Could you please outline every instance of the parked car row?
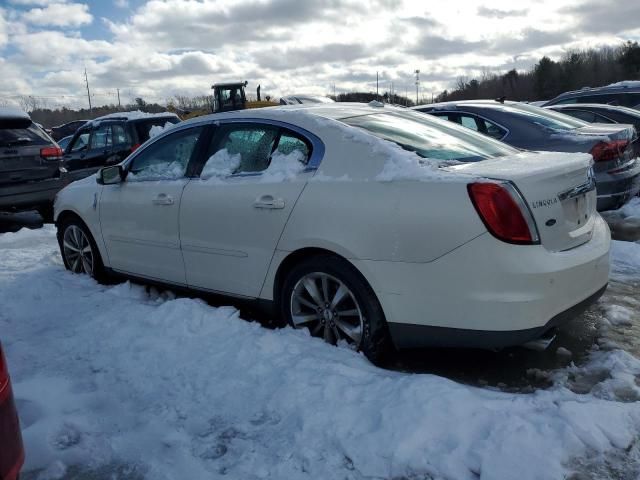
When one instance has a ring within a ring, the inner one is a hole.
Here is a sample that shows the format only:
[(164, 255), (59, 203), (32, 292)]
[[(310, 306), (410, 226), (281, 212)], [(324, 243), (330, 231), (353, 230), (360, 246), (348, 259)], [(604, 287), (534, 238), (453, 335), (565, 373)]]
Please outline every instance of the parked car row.
[(80, 127), (72, 132), (70, 123), (58, 131), (72, 134), (60, 140), (58, 144), (24, 112), (8, 108), (0, 108), (0, 211), (37, 210), (47, 222), (52, 219), (54, 197), (59, 190), (69, 183), (95, 173), (102, 166), (119, 163), (141, 144), (148, 140), (150, 135), (180, 121), (176, 115), (171, 113), (155, 114), (142, 114), (138, 112), (126, 112), (101, 117), (91, 121), (71, 122)]
[(592, 124), (567, 115), (550, 110), (519, 102), (482, 100), (472, 101), (448, 102), (415, 107), (419, 111), (443, 118), (502, 141), (520, 149), (535, 151), (579, 152), (589, 153), (593, 156), (597, 186), (598, 200), (597, 207), (599, 211), (619, 208), (640, 191), (640, 147), (636, 130), (632, 124)]

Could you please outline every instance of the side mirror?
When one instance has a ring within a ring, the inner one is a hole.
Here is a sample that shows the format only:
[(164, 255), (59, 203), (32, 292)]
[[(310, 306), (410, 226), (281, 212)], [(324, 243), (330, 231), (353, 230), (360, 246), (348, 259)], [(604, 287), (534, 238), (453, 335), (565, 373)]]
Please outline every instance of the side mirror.
[(118, 184), (122, 182), (124, 177), (124, 171), (121, 165), (115, 165), (102, 168), (98, 171), (96, 179), (96, 183), (103, 185), (109, 185)]

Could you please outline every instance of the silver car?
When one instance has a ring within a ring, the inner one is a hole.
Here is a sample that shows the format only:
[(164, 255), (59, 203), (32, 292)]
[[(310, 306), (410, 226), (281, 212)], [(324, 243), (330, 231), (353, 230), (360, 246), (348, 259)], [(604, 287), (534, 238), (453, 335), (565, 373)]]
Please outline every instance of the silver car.
[(419, 111), (444, 118), (497, 139), (521, 149), (537, 151), (580, 152), (589, 153), (593, 156), (598, 195), (597, 209), (601, 211), (619, 208), (640, 191), (640, 164), (635, 153), (635, 143), (638, 137), (634, 126), (625, 124), (602, 124), (588, 123), (560, 113), (518, 102), (502, 102), (490, 100), (447, 102), (414, 107)]

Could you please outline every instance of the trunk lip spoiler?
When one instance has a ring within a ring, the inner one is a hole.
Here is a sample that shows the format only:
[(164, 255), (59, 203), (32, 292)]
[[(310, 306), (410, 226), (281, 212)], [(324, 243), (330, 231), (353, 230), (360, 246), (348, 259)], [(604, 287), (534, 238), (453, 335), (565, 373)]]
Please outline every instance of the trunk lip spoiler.
[(587, 181), (581, 184), (569, 189), (562, 192), (558, 193), (558, 199), (562, 201), (582, 195), (596, 189), (596, 185), (595, 174), (591, 166), (588, 171), (587, 177)]

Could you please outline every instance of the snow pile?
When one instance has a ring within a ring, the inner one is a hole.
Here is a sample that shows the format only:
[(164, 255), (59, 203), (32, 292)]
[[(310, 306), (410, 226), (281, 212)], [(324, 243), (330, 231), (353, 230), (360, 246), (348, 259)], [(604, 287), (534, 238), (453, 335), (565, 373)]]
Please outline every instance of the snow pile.
[(306, 156), (299, 150), (293, 150), (288, 155), (277, 151), (273, 153), (270, 164), (261, 177), (259, 182), (266, 183), (276, 183), (291, 180), (304, 171), (305, 167), (304, 161)]
[(395, 143), (378, 137), (363, 129), (349, 125), (334, 119), (324, 117), (302, 110), (274, 110), (270, 112), (273, 116), (286, 117), (287, 121), (295, 122), (296, 117), (300, 118), (303, 125), (310, 122), (321, 129), (331, 131), (346, 140), (362, 144), (370, 148), (372, 152), (379, 153), (386, 157), (386, 162), (382, 170), (375, 179), (379, 181), (388, 181), (406, 179), (427, 181), (437, 179), (460, 180), (461, 175), (451, 173), (439, 168), (444, 162), (438, 159), (426, 159), (413, 152), (407, 151)]
[[(294, 150), (287, 155), (277, 151), (273, 153), (270, 165), (264, 171), (255, 173), (260, 174), (258, 181), (262, 183), (276, 183), (290, 180), (294, 178), (305, 169), (304, 160), (304, 154), (298, 150)], [(241, 163), (241, 153), (230, 154), (226, 148), (218, 151), (208, 159), (200, 176), (201, 180), (210, 183), (219, 183), (224, 181), (223, 179), (237, 171)]]
[(127, 181), (133, 182), (155, 180), (176, 180), (184, 177), (186, 168), (184, 164), (178, 161), (174, 161), (168, 164), (164, 163), (151, 165), (147, 167), (135, 174), (133, 172), (129, 172), (127, 176)]
[(94, 122), (115, 118), (125, 118), (128, 120), (134, 120), (146, 118), (153, 118), (172, 117), (179, 118), (178, 116), (170, 112), (151, 113), (143, 112), (139, 110), (134, 111), (122, 112), (116, 112), (102, 116), (92, 120)]
[(622, 81), (614, 83), (607, 85), (610, 87), (614, 86), (619, 87), (636, 87), (640, 88), (640, 80), (625, 80), (627, 81)]
[[(637, 404), (620, 402), (613, 389), (633, 389), (640, 361), (622, 352), (597, 352), (592, 368), (608, 368), (613, 376), (582, 395), (560, 386), (531, 394), (513, 394), (465, 386), (437, 376), (405, 374), (378, 369), (350, 349), (331, 347), (301, 331), (286, 329), (273, 331), (239, 319), (237, 310), (229, 307), (213, 308), (206, 303), (127, 283), (111, 286), (99, 285), (87, 277), (66, 272), (58, 255), (54, 229), (48, 225), (40, 231), (0, 235), (0, 328), (13, 379), (27, 449), (26, 472), (42, 468), (53, 477), (77, 465), (89, 469), (101, 466), (134, 471), (149, 479), (210, 478), (226, 475), (230, 478), (385, 478), (518, 479), (566, 478), (568, 463), (579, 457), (605, 464), (611, 452), (623, 452), (639, 439), (640, 411)], [(636, 279), (640, 261), (635, 257)]]
[(165, 122), (164, 126), (158, 125), (152, 125), (149, 131), (149, 138), (153, 138), (176, 125), (170, 122)]
[(206, 162), (201, 173), (200, 178), (205, 181), (219, 179), (231, 175), (239, 168), (241, 160), (241, 153), (232, 154), (225, 148), (214, 153)]

